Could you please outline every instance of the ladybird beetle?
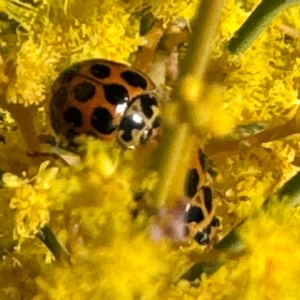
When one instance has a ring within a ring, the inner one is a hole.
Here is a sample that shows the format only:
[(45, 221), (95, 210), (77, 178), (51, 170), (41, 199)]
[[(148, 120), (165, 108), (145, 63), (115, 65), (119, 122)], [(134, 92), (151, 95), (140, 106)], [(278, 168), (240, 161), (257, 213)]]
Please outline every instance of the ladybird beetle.
[(137, 145), (146, 143), (154, 134), (160, 122), (158, 102), (155, 96), (156, 86), (148, 76), (137, 70), (124, 64), (102, 59), (93, 59), (76, 63), (61, 73), (54, 83), (52, 89), (52, 96), (50, 102), (50, 113), (51, 125), (55, 133), (65, 138), (68, 142), (72, 141), (76, 136), (81, 134), (92, 135), (103, 140), (110, 140), (116, 136), (121, 145), (131, 147)]
[(195, 148), (193, 152), (190, 167), (187, 173), (184, 189), (184, 195), (190, 199), (189, 203), (186, 207), (186, 234), (197, 242), (202, 245), (207, 245), (216, 236), (217, 229), (220, 225), (219, 219), (215, 215), (214, 200), (213, 191), (207, 184), (205, 168), (205, 155), (200, 148)]

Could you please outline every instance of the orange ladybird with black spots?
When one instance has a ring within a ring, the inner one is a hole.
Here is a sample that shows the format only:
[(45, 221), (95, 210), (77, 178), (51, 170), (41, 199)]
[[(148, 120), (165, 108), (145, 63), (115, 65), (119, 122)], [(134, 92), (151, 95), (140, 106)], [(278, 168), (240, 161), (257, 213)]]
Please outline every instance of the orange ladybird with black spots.
[(50, 102), (50, 116), (52, 128), (58, 136), (64, 137), (68, 142), (72, 141), (77, 136), (83, 134), (95, 136), (103, 140), (110, 140), (115, 137), (124, 147), (132, 147), (142, 144), (146, 144), (151, 138), (157, 134), (157, 130), (160, 125), (160, 113), (159, 106), (156, 95), (156, 87), (150, 78), (146, 75), (138, 70), (124, 64), (103, 59), (93, 59), (76, 63), (61, 73), (54, 83), (52, 89), (52, 96)]

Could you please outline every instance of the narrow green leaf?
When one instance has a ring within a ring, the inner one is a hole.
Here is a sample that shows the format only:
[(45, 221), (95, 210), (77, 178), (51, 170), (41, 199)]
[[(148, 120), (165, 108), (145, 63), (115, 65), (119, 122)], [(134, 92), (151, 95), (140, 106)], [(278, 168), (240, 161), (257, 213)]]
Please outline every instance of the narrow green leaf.
[(241, 27), (239, 28), (234, 37), (232, 37), (228, 44), (228, 48), (231, 52), (235, 53), (244, 52), (267, 26), (270, 24), (273, 18), (277, 16), (279, 12), (289, 7), (300, 4), (300, 0), (263, 0), (256, 8)]
[(51, 229), (47, 226), (42, 227), (44, 228), (39, 229), (39, 230), (36, 235), (47, 247), (52, 253), (58, 262), (59, 261), (60, 261), (63, 250), (55, 235)]

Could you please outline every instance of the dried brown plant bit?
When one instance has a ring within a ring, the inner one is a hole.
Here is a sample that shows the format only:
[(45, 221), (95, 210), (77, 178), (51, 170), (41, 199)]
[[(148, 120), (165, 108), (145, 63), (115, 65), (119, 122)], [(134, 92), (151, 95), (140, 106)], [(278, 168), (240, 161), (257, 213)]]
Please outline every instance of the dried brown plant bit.
[(189, 36), (190, 32), (190, 26), (188, 20), (184, 19), (185, 18), (181, 18), (179, 19), (174, 21), (169, 24), (164, 33), (164, 34), (159, 42), (158, 47), (158, 49), (163, 50), (169, 53), (169, 54), (175, 51), (177, 51), (180, 46), (186, 42)]
[(290, 26), (283, 24), (282, 24), (278, 26), (278, 28), (282, 33), (284, 36), (286, 40), (288, 38), (293, 39), (298, 39), (299, 37), (299, 30)]
[[(172, 86), (178, 78), (179, 72), (178, 50), (187, 40), (189, 33), (189, 26), (187, 20), (182, 18), (169, 23), (163, 33), (157, 44), (156, 49), (152, 49), (154, 55), (152, 60), (152, 64), (149, 68), (149, 75), (155, 82), (158, 87), (168, 85)], [(145, 60), (147, 50), (145, 48)], [(139, 56), (138, 59), (142, 59)]]
[(148, 73), (151, 67), (152, 63), (158, 43), (162, 36), (164, 31), (163, 26), (163, 21), (161, 20), (156, 19), (156, 20), (153, 26), (149, 32), (142, 38), (142, 42), (137, 53), (136, 53), (134, 66), (138, 69), (144, 72)]

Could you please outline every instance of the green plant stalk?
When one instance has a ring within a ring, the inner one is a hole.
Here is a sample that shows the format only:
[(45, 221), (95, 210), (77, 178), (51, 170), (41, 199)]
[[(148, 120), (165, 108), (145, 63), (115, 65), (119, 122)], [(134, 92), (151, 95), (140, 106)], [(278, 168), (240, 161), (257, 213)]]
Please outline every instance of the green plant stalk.
[(182, 195), (182, 186), (178, 183), (182, 182), (183, 184), (185, 177), (185, 172), (181, 171), (187, 169), (189, 161), (191, 149), (190, 126), (186, 123), (174, 128), (169, 128), (163, 140), (161, 141), (161, 145), (158, 151), (162, 150), (162, 154), (160, 157), (161, 162), (160, 165), (160, 183), (157, 188), (156, 193), (156, 203), (158, 207), (167, 206), (172, 208), (174, 200)]
[[(275, 193), (263, 202), (262, 209), (265, 211), (269, 211), (273, 208), (280, 202), (289, 207), (294, 207), (300, 203), (300, 172), (299, 172), (288, 181)], [(242, 229), (244, 223), (246, 222), (247, 218), (245, 218), (226, 236), (218, 243), (214, 247), (215, 250), (229, 251), (236, 252), (241, 252), (245, 250), (245, 246), (239, 236), (237, 231)], [(209, 276), (216, 272), (224, 263), (222, 260), (211, 263), (203, 262), (194, 264), (181, 278), (192, 281), (200, 277), (204, 272)], [(262, 211), (257, 209), (253, 214), (257, 215)]]
[[(181, 80), (185, 75), (189, 74), (197, 79), (202, 80), (204, 73), (206, 69), (212, 47), (214, 43), (217, 31), (219, 28), (221, 16), (222, 9), (224, 5), (225, 0), (201, 0), (198, 6), (198, 10), (195, 18), (191, 26), (192, 35), (190, 39), (190, 44), (187, 50), (186, 57), (181, 66)], [(175, 89), (174, 94), (179, 91)], [(184, 98), (184, 95), (180, 96)]]
[(300, 0), (263, 0), (256, 8), (240, 28), (239, 28), (234, 37), (232, 37), (228, 44), (228, 49), (233, 53), (237, 53), (246, 51), (251, 44), (259, 35), (271, 22), (281, 11), (289, 7), (300, 4)]
[(184, 178), (182, 174), (185, 166), (182, 158), (186, 158), (186, 153), (190, 151), (190, 143), (188, 142), (191, 137), (188, 113), (188, 108), (186, 96), (180, 93), (185, 76), (188, 75), (201, 81), (206, 70), (210, 51), (220, 22), (221, 10), (225, 0), (201, 0), (198, 6), (194, 23), (192, 28), (191, 44), (181, 68), (181, 72), (178, 85), (174, 90), (171, 97), (177, 106), (178, 110), (178, 123), (166, 125), (164, 129), (164, 138), (162, 143), (158, 146), (158, 151), (162, 153), (159, 165), (159, 172), (161, 179), (157, 187), (155, 195), (155, 202), (158, 207), (166, 205), (171, 207), (173, 203), (166, 203), (167, 199), (173, 199), (176, 192), (179, 198), (182, 193), (179, 182), (183, 182)]

